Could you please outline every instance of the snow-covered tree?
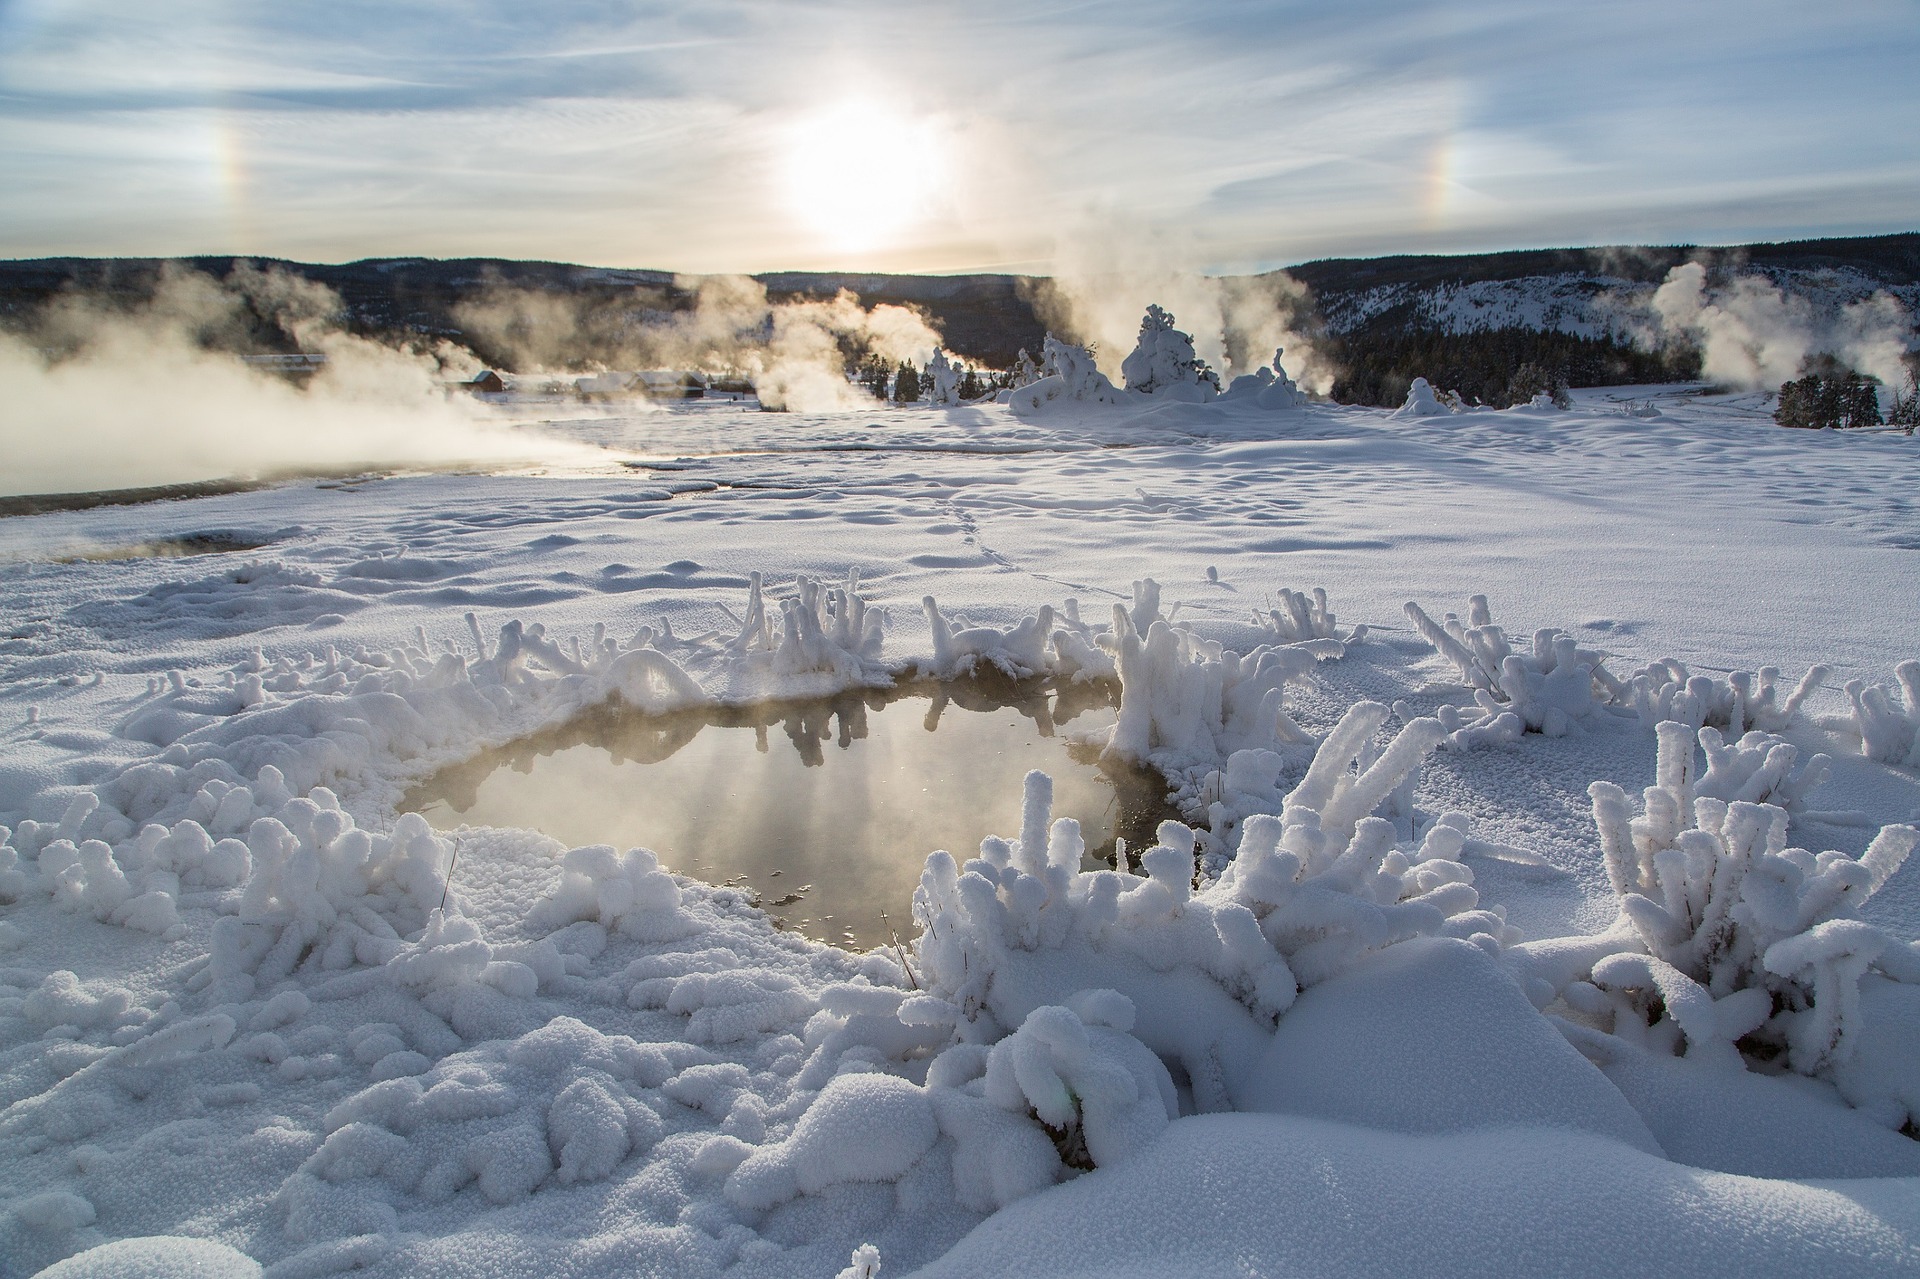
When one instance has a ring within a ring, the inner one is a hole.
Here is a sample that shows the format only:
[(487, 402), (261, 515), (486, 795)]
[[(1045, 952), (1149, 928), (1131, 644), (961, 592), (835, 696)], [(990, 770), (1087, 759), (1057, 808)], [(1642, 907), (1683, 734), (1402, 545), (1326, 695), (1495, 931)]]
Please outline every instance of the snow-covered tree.
[(1021, 348), (1012, 373), (1011, 389), (1018, 389), (1029, 385), (1039, 380), (1041, 373), (1026, 349)]
[(1218, 376), (1196, 355), (1191, 336), (1175, 327), (1175, 316), (1156, 304), (1149, 306), (1143, 318), (1136, 347), (1121, 365), (1127, 391), (1154, 394), (1172, 393), (1178, 398), (1207, 399), (1219, 391)]
[(944, 350), (937, 349), (926, 367), (923, 382), (928, 401), (935, 406), (951, 406), (961, 403), (960, 388), (960, 372), (948, 358)]

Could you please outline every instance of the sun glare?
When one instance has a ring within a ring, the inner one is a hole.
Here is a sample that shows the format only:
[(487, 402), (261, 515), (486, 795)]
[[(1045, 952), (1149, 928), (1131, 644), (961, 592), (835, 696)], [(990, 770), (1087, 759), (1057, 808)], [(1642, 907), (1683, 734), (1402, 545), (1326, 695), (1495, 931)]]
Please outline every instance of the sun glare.
[(943, 158), (937, 131), (926, 121), (917, 121), (875, 100), (849, 100), (803, 118), (792, 125), (785, 142), (785, 194), (796, 217), (834, 250), (863, 251), (888, 247), (928, 213)]

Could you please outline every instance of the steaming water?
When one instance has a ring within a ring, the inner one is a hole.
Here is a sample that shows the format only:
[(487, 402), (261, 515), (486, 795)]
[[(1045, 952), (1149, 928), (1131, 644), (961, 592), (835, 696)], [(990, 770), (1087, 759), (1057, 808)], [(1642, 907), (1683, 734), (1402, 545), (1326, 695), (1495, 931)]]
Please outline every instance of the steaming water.
[(888, 940), (883, 911), (903, 937), (911, 935), (911, 899), (927, 852), (944, 847), (964, 862), (987, 835), (1018, 835), (1023, 778), (1030, 768), (1048, 771), (1055, 783), (1055, 815), (1081, 821), (1090, 867), (1111, 859), (1116, 833), (1133, 849), (1148, 846), (1158, 821), (1172, 817), (1158, 773), (1101, 770), (1088, 737), (1103, 736), (1115, 716), (1106, 690), (967, 681), (818, 700), (653, 717), (609, 707), (445, 771), (413, 792), (404, 803), (444, 830), (466, 824), (533, 827), (571, 846), (600, 843), (653, 849), (669, 869), (711, 882), (749, 888), (774, 918), (817, 939), (872, 947)]

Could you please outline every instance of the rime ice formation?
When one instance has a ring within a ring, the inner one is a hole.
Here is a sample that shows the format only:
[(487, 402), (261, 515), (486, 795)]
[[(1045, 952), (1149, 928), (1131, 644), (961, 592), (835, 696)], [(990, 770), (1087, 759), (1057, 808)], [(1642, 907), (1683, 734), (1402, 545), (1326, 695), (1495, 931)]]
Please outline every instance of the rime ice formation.
[(1672, 659), (1664, 659), (1637, 670), (1629, 679), (1625, 700), (1648, 728), (1667, 721), (1682, 722), (1696, 728), (1709, 725), (1739, 738), (1749, 728), (1769, 733), (1781, 731), (1792, 721), (1810, 695), (1823, 684), (1830, 672), (1825, 665), (1811, 666), (1791, 693), (1781, 701), (1777, 667), (1762, 666), (1757, 672), (1734, 671), (1723, 677), (1691, 674), (1685, 665)]
[(1196, 355), (1191, 336), (1175, 328), (1175, 317), (1156, 304), (1147, 308), (1134, 350), (1123, 360), (1122, 373), (1127, 391), (1188, 403), (1204, 403), (1219, 393), (1218, 377)]
[(1278, 592), (1280, 607), (1268, 611), (1274, 635), (1284, 644), (1294, 644), (1316, 640), (1337, 640), (1343, 644), (1359, 643), (1367, 638), (1368, 628), (1364, 625), (1357, 626), (1344, 637), (1336, 630), (1337, 618), (1329, 608), (1327, 593), (1324, 588), (1314, 588), (1310, 595), (1282, 587)]
[(1298, 409), (1309, 403), (1310, 397), (1289, 378), (1282, 364), (1284, 349), (1276, 349), (1270, 366), (1263, 366), (1253, 373), (1236, 377), (1220, 398), (1227, 402), (1250, 402), (1265, 410), (1278, 411)]
[(963, 617), (952, 621), (942, 614), (932, 595), (922, 601), (934, 645), (930, 673), (938, 678), (949, 679), (972, 672), (978, 665), (987, 664), (1016, 679), (1046, 673), (1051, 665), (1047, 647), (1055, 614), (1051, 605), (1043, 605), (1039, 611), (1009, 629), (967, 625)]
[(1517, 938), (1496, 912), (1479, 909), (1471, 871), (1457, 860), (1466, 836), (1460, 818), (1435, 824), (1421, 841), (1400, 840), (1393, 822), (1372, 816), (1433, 743), (1416, 728), (1404, 731), (1363, 778), (1342, 774), (1386, 715), (1384, 706), (1349, 711), (1282, 812), (1250, 818), (1235, 861), (1205, 889), (1195, 891), (1195, 834), (1177, 823), (1162, 824), (1159, 844), (1139, 854), (1140, 871), (1079, 872), (1080, 840), (1077, 822), (1049, 822), (1051, 785), (1041, 773), (1030, 776), (1021, 839), (989, 841), (963, 866), (943, 851), (930, 856), (914, 906), (922, 931), (914, 949), (923, 997), (902, 1007), (919, 1024), (948, 1025), (963, 1043), (996, 1042), (1045, 1007), (1097, 986), (1113, 987), (1131, 1004), (1131, 1034), (1179, 1069), (1201, 1110), (1228, 1109), (1248, 1086), (1245, 1074), (1274, 1019), (1291, 1005), (1300, 986), (1322, 982), (1374, 950), (1416, 936), (1444, 935), (1476, 939), (1494, 950)]
[(1234, 749), (1269, 748), (1311, 740), (1283, 709), (1285, 684), (1305, 674), (1316, 662), (1341, 655), (1345, 648), (1338, 640), (1318, 639), (1276, 647), (1262, 646), (1243, 656), (1158, 619), (1142, 635), (1128, 610), (1115, 604), (1111, 632), (1099, 638), (1113, 658), (1123, 692), (1119, 716), (1107, 751), (1142, 761), (1164, 752), (1174, 762), (1223, 758)]
[[(1752, 1051), (1775, 1052), (1797, 1073), (1830, 1076), (1852, 1057), (1861, 1028), (1860, 986), (1869, 970), (1895, 982), (1920, 983), (1920, 952), (1857, 918), (1859, 909), (1899, 869), (1920, 836), (1912, 826), (1886, 826), (1859, 857), (1787, 847), (1788, 813), (1778, 805), (1717, 797), (1695, 770), (1694, 729), (1673, 721), (1660, 725), (1656, 784), (1645, 791), (1643, 815), (1632, 817), (1626, 793), (1609, 781), (1590, 787), (1606, 871), (1623, 909), (1618, 923), (1602, 937), (1521, 944), (1513, 955), (1537, 1005), (1563, 1000), (1569, 1015), (1637, 1045), (1650, 1046), (1725, 1069), (1742, 1069), (1741, 1043)], [(1881, 1093), (1855, 1100), (1899, 1123), (1909, 1117), (1898, 1097)]]
[(1019, 350), (1013, 373), (1012, 389), (1021, 389), (1038, 381), (1041, 375), (1039, 368), (1024, 347)]
[(1851, 703), (1854, 726), (1861, 738), (1863, 754), (1870, 758), (1911, 768), (1920, 768), (1920, 662), (1906, 661), (1895, 667), (1895, 677), (1901, 687), (1898, 705), (1883, 687), (1858, 680), (1849, 681), (1844, 689)]
[(1727, 731), (1743, 749), (1759, 749), (1762, 737), (1743, 738), (1750, 727), (1763, 736), (1785, 728), (1829, 673), (1824, 665), (1813, 666), (1783, 701), (1776, 667), (1733, 672), (1723, 677), (1691, 674), (1683, 664), (1669, 658), (1644, 666), (1622, 681), (1605, 669), (1606, 654), (1580, 647), (1576, 639), (1552, 627), (1535, 631), (1529, 651), (1515, 649), (1502, 628), (1493, 624), (1485, 595), (1472, 596), (1467, 623), (1448, 612), (1438, 624), (1412, 601), (1405, 605), (1406, 614), (1437, 654), (1449, 661), (1473, 696), (1477, 710), (1444, 705), (1438, 713), (1456, 747), (1512, 741), (1527, 730), (1558, 737), (1601, 712), (1636, 715), (1648, 728), (1669, 720)]
[(1437, 624), (1411, 600), (1405, 606), (1406, 615), (1435, 651), (1453, 665), (1462, 683), (1471, 689), (1479, 714), (1474, 718), (1453, 707), (1442, 708), (1442, 721), (1456, 747), (1515, 740), (1524, 730), (1559, 736), (1619, 698), (1623, 687), (1604, 670), (1604, 655), (1581, 649), (1572, 637), (1548, 627), (1535, 632), (1530, 651), (1515, 651), (1502, 628), (1493, 624), (1485, 595), (1472, 596), (1467, 624), (1450, 612)]
[[(726, 648), (733, 660), (729, 673), (728, 695), (738, 698), (771, 691), (772, 684), (791, 688), (797, 677), (829, 689), (878, 679), (885, 615), (860, 596), (858, 572), (851, 569), (842, 585), (833, 588), (803, 575), (796, 580), (796, 594), (779, 601), (780, 624), (777, 638), (765, 602), (762, 574), (755, 572), (749, 577), (749, 597), (739, 633)], [(646, 669), (674, 682), (661, 658), (627, 658), (647, 663)]]

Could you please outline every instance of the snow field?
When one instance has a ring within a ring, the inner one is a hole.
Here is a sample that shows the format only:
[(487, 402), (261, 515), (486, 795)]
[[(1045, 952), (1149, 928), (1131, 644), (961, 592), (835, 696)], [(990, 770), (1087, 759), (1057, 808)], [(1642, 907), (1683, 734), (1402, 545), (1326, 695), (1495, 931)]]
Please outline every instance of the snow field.
[[(882, 453), (844, 453), (845, 423), (741, 419), (795, 452), (674, 461), (679, 496), (602, 478), (419, 478), (207, 498), (230, 520), (284, 532), (256, 561), (40, 565), (11, 584), (0, 854), (0, 1255), (21, 1275), (113, 1238), (212, 1237), (282, 1274), (514, 1272), (829, 1275), (881, 1261), (888, 1273), (1208, 1273), (1239, 1257), (1321, 1273), (1500, 1270), (1898, 1273), (1918, 1269), (1914, 1142), (1915, 924), (1909, 694), (1869, 694), (1910, 652), (1913, 571), (1885, 539), (1906, 536), (1886, 437), (1814, 443), (1815, 473), (1849, 475), (1848, 503), (1804, 522), (1752, 503), (1757, 475), (1783, 484), (1792, 456), (1725, 406), (1672, 403), (1654, 428), (1593, 406), (1565, 414), (1462, 414), (1434, 421), (1225, 402), (1049, 409), (1029, 423), (998, 407), (889, 414)], [(1190, 817), (1115, 872), (1081, 873), (1076, 827), (1052, 820), (1045, 777), (1030, 778), (1017, 831), (929, 857), (905, 946), (856, 957), (774, 930), (742, 894), (665, 874), (645, 850), (562, 849), (532, 831), (435, 833), (392, 808), (408, 781), (615, 696), (647, 709), (818, 692), (987, 662), (1014, 673), (1122, 681), (1113, 752), (1161, 765)], [(204, 518), (176, 507), (36, 517), (47, 537)], [(1483, 600), (1452, 620), (1401, 611), (1485, 589), (1507, 615), (1561, 625), (1510, 643)], [(1857, 691), (1769, 675), (1821, 664)], [(1663, 478), (1662, 450), (1717, 459)], [(1785, 584), (1755, 613), (1753, 581)]]

